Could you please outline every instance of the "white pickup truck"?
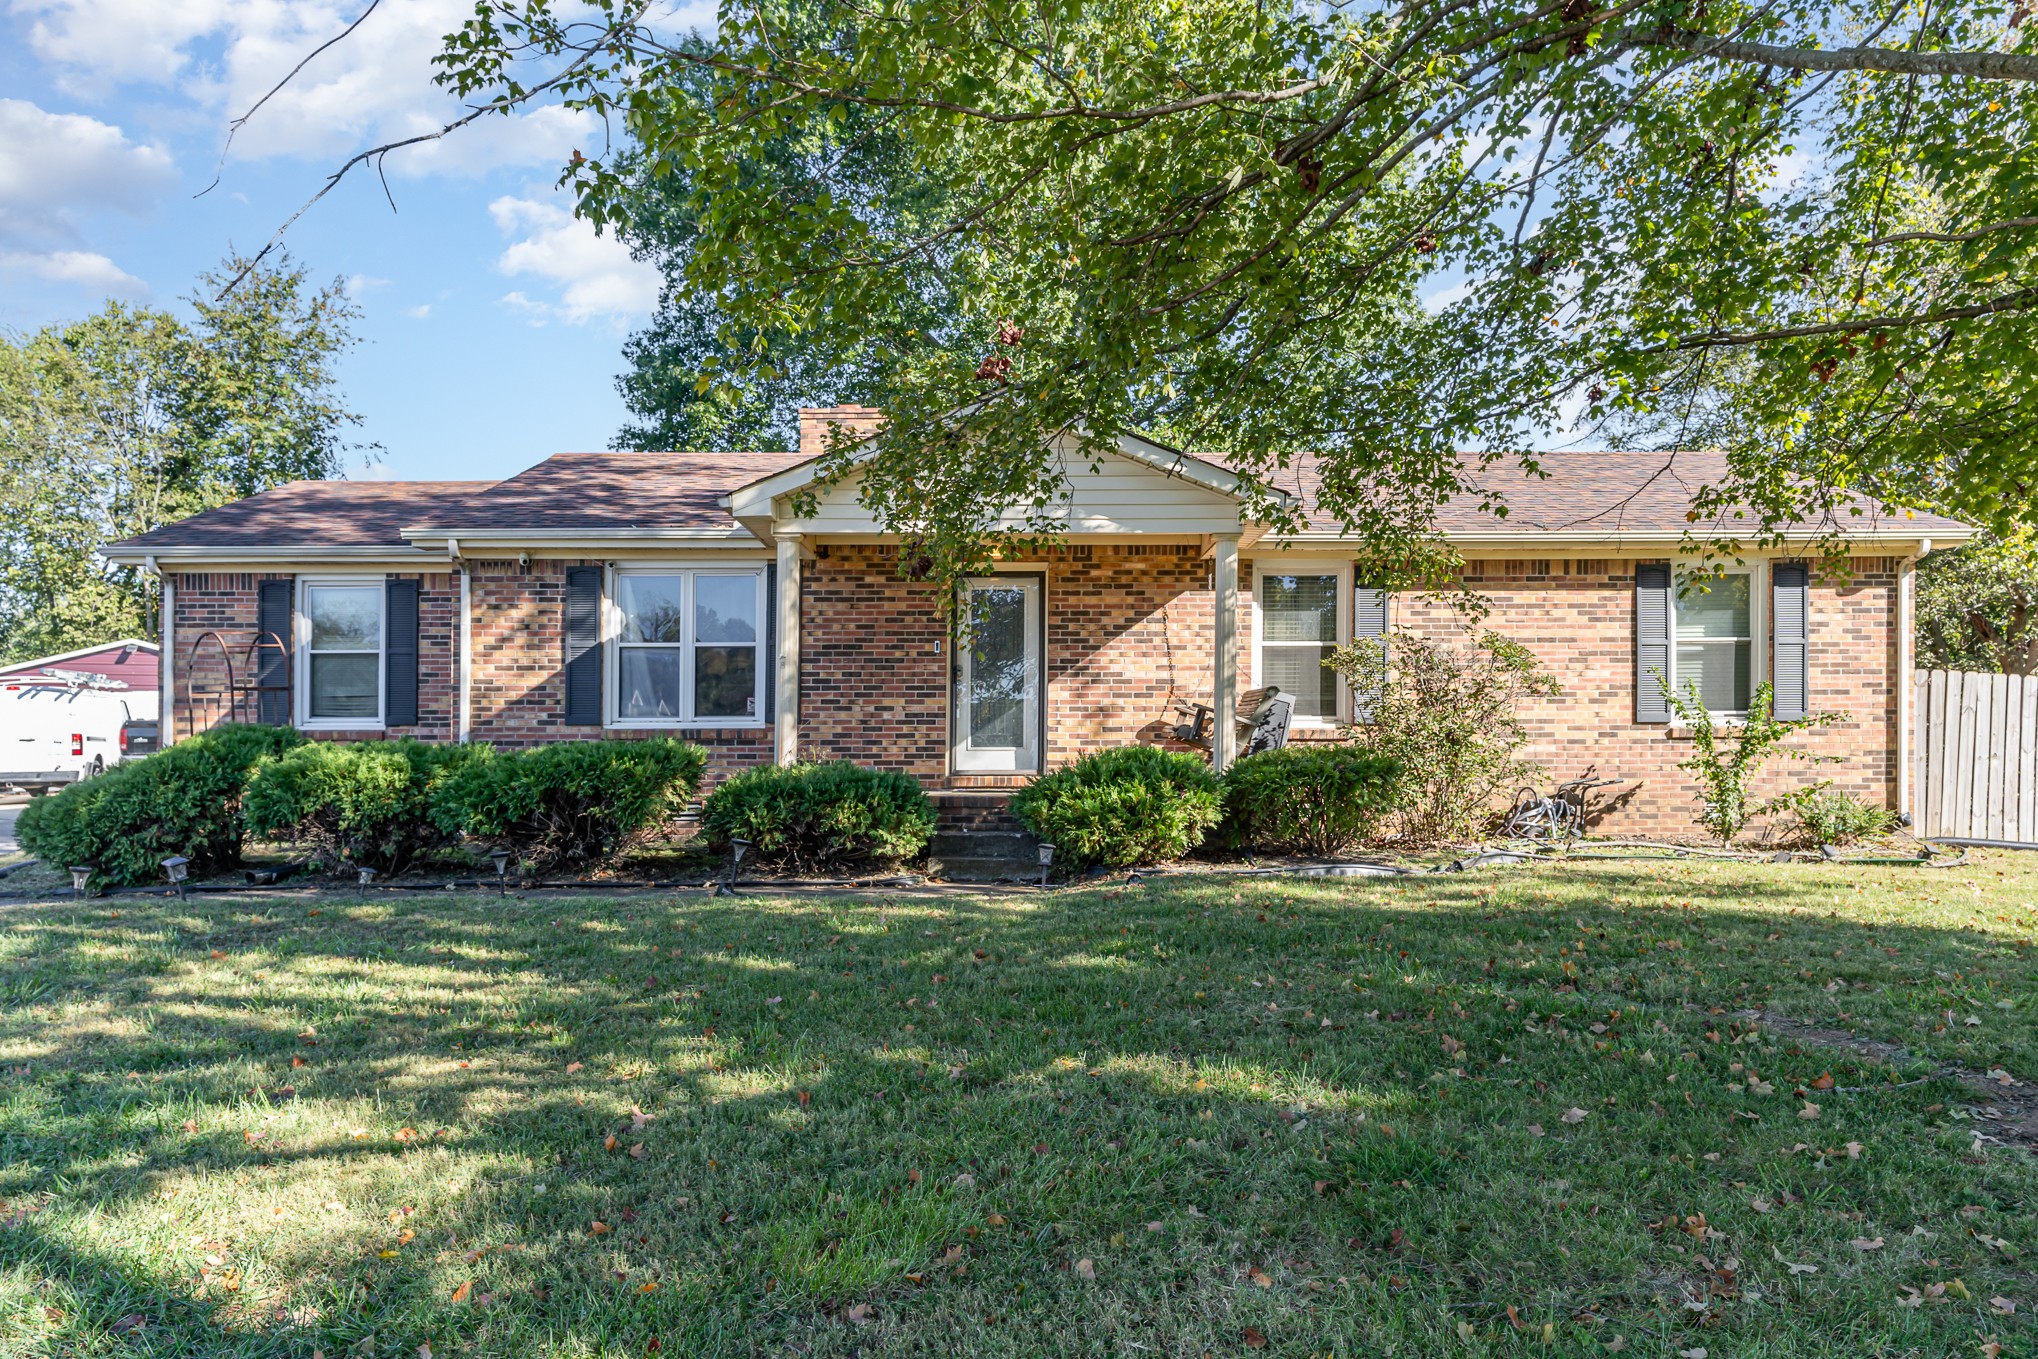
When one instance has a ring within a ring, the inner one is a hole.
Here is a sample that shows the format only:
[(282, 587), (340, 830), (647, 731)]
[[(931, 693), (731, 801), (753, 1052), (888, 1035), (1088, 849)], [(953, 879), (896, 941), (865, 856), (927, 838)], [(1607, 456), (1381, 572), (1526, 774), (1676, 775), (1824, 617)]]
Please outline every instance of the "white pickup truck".
[(31, 677), (9, 677), (0, 687), (0, 791), (39, 793), (89, 777), (144, 751), (129, 751), (128, 732), (154, 723), (160, 714), (158, 693), (131, 689), (125, 682), (94, 674), (52, 669)]

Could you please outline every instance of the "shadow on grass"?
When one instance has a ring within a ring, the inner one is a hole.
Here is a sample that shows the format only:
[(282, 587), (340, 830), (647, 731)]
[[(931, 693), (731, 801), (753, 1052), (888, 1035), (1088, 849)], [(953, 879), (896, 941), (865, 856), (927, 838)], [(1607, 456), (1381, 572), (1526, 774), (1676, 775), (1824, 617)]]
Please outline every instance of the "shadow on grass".
[[(2029, 1169), (1992, 1164), (1945, 1124), (1945, 1088), (1873, 1089), (1817, 1127), (1793, 1118), (1792, 1087), (1831, 1072), (1845, 1088), (1910, 1076), (1750, 1037), (1727, 1013), (1747, 1004), (1874, 1030), (1942, 1057), (2030, 1069), (2030, 1028), (1994, 1007), (2033, 980), (2024, 953), (1951, 882), (1887, 875), (1933, 905), (1824, 915), (1859, 880), (1829, 870), (1598, 870), (1366, 884), (1192, 881), (1019, 900), (873, 903), (418, 896), (361, 903), (232, 900), (58, 907), (20, 915), (0, 952), (0, 1047), (13, 1074), (0, 1078), (0, 1333), (27, 1354), (113, 1346), (125, 1353), (529, 1353), (974, 1352), (1237, 1351), (1250, 1329), (1280, 1350), (1457, 1346), (1459, 1322), (1511, 1338), (1514, 1320), (1589, 1334), (1616, 1324), (1667, 1339), (1688, 1325), (1756, 1335), (1775, 1321), (1721, 1294), (1720, 1248), (1651, 1226), (1705, 1205), (1749, 1260), (1839, 1245), (1868, 1222), (2019, 1203)], [(1853, 1262), (1812, 1282), (1780, 1268), (1808, 1354), (1941, 1337), (1947, 1312), (1894, 1309), (1889, 1281)], [(1777, 1092), (1764, 1100), (1725, 1087), (1752, 1066)], [(1744, 1206), (1765, 1195), (1799, 1209), (1786, 1220)], [(1990, 1024), (1945, 1023), (1946, 1009), (1989, 1013)]]

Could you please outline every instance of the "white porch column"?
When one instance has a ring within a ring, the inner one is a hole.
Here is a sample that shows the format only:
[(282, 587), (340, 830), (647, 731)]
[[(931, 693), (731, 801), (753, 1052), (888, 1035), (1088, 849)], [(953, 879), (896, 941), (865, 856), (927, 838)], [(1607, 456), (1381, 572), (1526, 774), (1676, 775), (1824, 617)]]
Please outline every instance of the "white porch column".
[(172, 575), (160, 570), (152, 557), (148, 567), (157, 571), (160, 590), (159, 621), (159, 664), (160, 668), (158, 736), (159, 748), (167, 748), (174, 743), (176, 734), (175, 630), (176, 592)]
[(1236, 725), (1238, 653), (1238, 562), (1239, 536), (1219, 534), (1214, 543), (1214, 570), (1215, 644), (1212, 706), (1215, 710), (1213, 738), (1213, 768), (1221, 773), (1236, 759)]
[(460, 615), (457, 631), (457, 671), (458, 675), (456, 729), (456, 740), (464, 744), (471, 739), (472, 721), (472, 612), (469, 570), (464, 561), (456, 564), (458, 579), (458, 604)]
[(777, 601), (775, 700), (775, 752), (778, 765), (791, 765), (797, 761), (800, 658), (800, 534), (782, 531), (777, 533)]

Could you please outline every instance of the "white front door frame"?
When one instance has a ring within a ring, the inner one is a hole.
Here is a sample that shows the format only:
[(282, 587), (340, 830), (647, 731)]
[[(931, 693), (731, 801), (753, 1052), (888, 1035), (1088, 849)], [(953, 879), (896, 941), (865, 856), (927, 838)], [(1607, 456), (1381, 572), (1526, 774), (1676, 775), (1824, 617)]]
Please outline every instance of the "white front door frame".
[(1022, 643), (1030, 682), (1024, 686), (1021, 745), (978, 745), (973, 739), (970, 708), (974, 644), (966, 635), (957, 639), (952, 670), (951, 715), (951, 768), (958, 773), (1038, 773), (1043, 769), (1045, 693), (1045, 611), (1046, 575), (1014, 571), (965, 578), (961, 586), (963, 597), (957, 617), (966, 624), (970, 614), (970, 595), (979, 589), (1020, 589), (1025, 595)]

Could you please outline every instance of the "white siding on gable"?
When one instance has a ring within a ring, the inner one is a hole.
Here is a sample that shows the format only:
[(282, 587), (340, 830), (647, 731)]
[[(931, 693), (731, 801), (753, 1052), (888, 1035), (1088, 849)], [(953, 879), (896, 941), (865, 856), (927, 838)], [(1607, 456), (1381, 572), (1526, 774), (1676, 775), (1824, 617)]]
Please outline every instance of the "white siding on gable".
[[(1241, 532), (1238, 504), (1231, 497), (1118, 454), (1106, 452), (1097, 459), (1094, 471), (1088, 459), (1070, 450), (1064, 453), (1062, 470), (1068, 489), (1053, 516), (1058, 526), (1069, 532), (1192, 535)], [(858, 478), (850, 476), (823, 496), (813, 518), (785, 522), (784, 527), (810, 533), (877, 533), (883, 531), (873, 515), (857, 501)], [(1024, 528), (1028, 517), (1021, 511), (1010, 511), (1001, 520), (1002, 527)]]

